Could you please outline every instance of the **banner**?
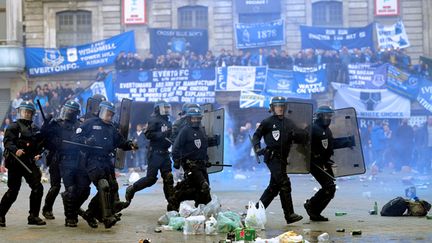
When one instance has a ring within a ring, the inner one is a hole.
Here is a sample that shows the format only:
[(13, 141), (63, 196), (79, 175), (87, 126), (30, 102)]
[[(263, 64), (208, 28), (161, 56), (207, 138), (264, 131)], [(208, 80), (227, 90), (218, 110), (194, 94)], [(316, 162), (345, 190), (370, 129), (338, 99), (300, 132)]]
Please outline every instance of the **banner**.
[(184, 53), (187, 51), (193, 52), (199, 54), (205, 55), (208, 49), (208, 34), (207, 30), (202, 29), (150, 29), (150, 50), (152, 54), (156, 57), (162, 55), (166, 55), (168, 50), (177, 53)]
[(391, 65), (388, 65), (387, 81), (387, 85), (388, 89), (398, 94), (408, 98), (412, 100), (416, 100), (419, 92), (419, 90), (423, 83), (423, 78), (419, 77), (421, 76), (411, 74), (396, 67)]
[(350, 88), (348, 85), (339, 83), (332, 82), (333, 88), (337, 90), (334, 99), (334, 108), (337, 109), (350, 107), (354, 107), (356, 110), (359, 118), (410, 118), (410, 100), (400, 96), (388, 90), (378, 90), (358, 89)]
[(349, 85), (351, 88), (368, 89), (385, 89), (385, 85), (387, 77), (387, 64), (380, 64), (382, 65), (374, 64), (348, 64), (349, 80)]
[(373, 31), (372, 24), (367, 25), (367, 26), (359, 28), (332, 28), (322, 27), (300, 26), (302, 46), (302, 49), (312, 48), (313, 49), (336, 50), (340, 50), (344, 45), (349, 49), (369, 47), (374, 50), (373, 35)]
[(271, 22), (263, 23), (239, 23), (235, 25), (236, 41), (236, 46), (238, 49), (263, 47), (283, 45), (285, 44), (285, 35), (284, 20), (280, 19)]
[(267, 71), (267, 79), (265, 85), (264, 93), (268, 94), (270, 96), (282, 96), (292, 98), (311, 99), (311, 93), (297, 93), (293, 90), (294, 88), (294, 78), (293, 71), (289, 70), (269, 69)]
[(117, 72), (117, 79), (114, 85), (114, 94), (118, 102), (124, 98), (132, 99), (136, 101), (149, 102), (155, 102), (164, 98), (167, 102), (210, 103), (215, 103), (215, 74), (214, 69), (177, 69), (173, 70), (147, 71), (137, 72), (139, 71)]
[(314, 67), (305, 67), (295, 66), (293, 67), (294, 79), (294, 84), (293, 91), (298, 94), (308, 94), (324, 92), (327, 86), (327, 75), (326, 71), (325, 64), (321, 65), (318, 65)]
[(216, 78), (217, 82), (216, 87), (216, 91), (244, 91), (248, 90), (250, 91), (254, 90), (256, 91), (260, 91), (264, 90), (264, 86), (266, 81), (267, 75), (267, 67), (263, 66), (257, 66), (259, 67), (251, 66), (231, 66), (227, 67), (216, 67)]
[(431, 112), (432, 112), (432, 82), (424, 82), (424, 86), (419, 89), (419, 92), (417, 98), (418, 103), (421, 105), (426, 109)]
[(399, 49), (405, 48), (410, 46), (410, 45), (405, 29), (403, 22), (400, 20), (401, 21), (397, 21), (395, 24), (388, 26), (376, 23), (376, 27), (378, 46), (381, 48), (386, 48), (384, 49), (391, 48), (401, 48)]
[(41, 76), (66, 72), (72, 72), (109, 65), (113, 63), (120, 52), (135, 52), (135, 47), (134, 32), (126, 32), (108, 39), (80, 46), (56, 49), (32, 48), (25, 48), (25, 56), (26, 68), (29, 76)]
[(106, 97), (108, 101), (113, 101), (113, 76), (112, 72), (109, 72), (105, 78), (106, 79), (102, 82), (96, 82), (92, 83), (89, 87), (80, 93), (76, 95), (77, 102), (82, 102), (81, 108), (83, 113), (82, 114), (86, 113), (85, 112), (86, 104), (87, 99), (91, 97), (95, 94), (100, 94)]
[(241, 109), (250, 108), (260, 108), (269, 107), (272, 96), (263, 95), (256, 92), (250, 91), (241, 91), (239, 102), (239, 106)]

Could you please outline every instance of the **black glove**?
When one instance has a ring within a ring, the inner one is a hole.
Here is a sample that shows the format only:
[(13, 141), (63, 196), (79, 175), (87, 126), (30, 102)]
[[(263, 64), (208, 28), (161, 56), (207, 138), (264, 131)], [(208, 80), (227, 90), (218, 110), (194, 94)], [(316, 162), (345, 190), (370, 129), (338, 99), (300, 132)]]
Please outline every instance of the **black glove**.
[(178, 158), (177, 160), (174, 160), (174, 166), (173, 167), (178, 170), (179, 169), (180, 169), (181, 162)]
[(94, 145), (96, 144), (96, 140), (94, 136), (91, 137), (86, 139), (85, 139), (84, 143), (87, 145)]
[(128, 144), (130, 148), (134, 150), (138, 150), (139, 148), (138, 144), (136, 143), (138, 142), (133, 141), (129, 141)]
[(54, 123), (53, 119), (53, 115), (52, 114), (48, 114), (48, 116), (47, 116), (45, 121), (43, 123), (40, 130), (41, 130), (42, 133), (46, 133), (46, 132), (50, 131)]
[(266, 151), (266, 149), (264, 148), (260, 148), (256, 150), (256, 154), (259, 156), (261, 156), (265, 155)]
[(352, 135), (353, 136), (349, 136), (348, 139), (350, 145), (348, 146), (351, 148), (355, 147), (356, 145), (355, 141), (355, 137)]
[(219, 145), (221, 141), (220, 140), (220, 135), (214, 135), (214, 138), (216, 145)]

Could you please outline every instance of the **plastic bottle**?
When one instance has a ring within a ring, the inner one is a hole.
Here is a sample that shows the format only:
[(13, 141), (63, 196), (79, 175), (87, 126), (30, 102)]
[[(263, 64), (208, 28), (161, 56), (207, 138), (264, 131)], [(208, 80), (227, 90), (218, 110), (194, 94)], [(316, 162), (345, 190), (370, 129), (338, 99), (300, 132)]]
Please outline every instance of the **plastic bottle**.
[(378, 214), (378, 208), (377, 201), (375, 201), (374, 204), (374, 208), (375, 214)]
[(330, 238), (328, 233), (327, 232), (320, 234), (317, 238), (318, 242), (328, 242)]

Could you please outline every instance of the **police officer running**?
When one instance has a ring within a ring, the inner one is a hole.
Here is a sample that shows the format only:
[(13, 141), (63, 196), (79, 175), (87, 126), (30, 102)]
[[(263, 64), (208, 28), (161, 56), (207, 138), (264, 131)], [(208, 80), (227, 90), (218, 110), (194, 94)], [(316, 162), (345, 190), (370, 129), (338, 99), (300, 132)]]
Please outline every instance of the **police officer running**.
[(355, 146), (355, 141), (353, 136), (349, 137), (333, 138), (332, 132), (329, 128), (334, 111), (328, 106), (321, 106), (316, 110), (315, 119), (312, 128), (312, 137), (311, 148), (312, 152), (311, 159), (311, 166), (310, 171), (312, 175), (318, 182), (321, 186), (321, 188), (314, 196), (307, 200), (304, 206), (309, 216), (311, 221), (328, 221), (328, 218), (321, 215), (321, 213), (331, 201), (335, 194), (336, 190), (335, 180), (332, 165), (335, 163), (330, 159), (333, 154), (335, 148), (336, 149)]
[[(98, 189), (97, 196), (99, 200), (92, 200), (89, 205), (85, 218), (91, 227), (97, 227), (97, 223), (94, 217), (100, 212), (102, 221), (107, 229), (111, 227), (120, 219), (114, 213), (114, 208), (113, 189), (110, 185), (114, 183), (113, 172), (114, 168), (113, 161), (114, 153), (116, 148), (120, 148), (124, 150), (138, 149), (137, 145), (132, 142), (125, 139), (112, 124), (112, 120), (115, 113), (115, 108), (113, 103), (106, 101), (101, 101), (100, 108), (99, 117), (86, 120), (76, 131), (74, 140), (78, 142), (94, 147), (90, 149), (85, 150), (87, 159), (86, 166), (86, 170), (90, 179)], [(99, 146), (100, 148), (94, 146)]]
[(6, 131), (4, 136), (5, 158), (5, 164), (8, 169), (8, 190), (4, 195), (0, 203), (0, 227), (6, 227), (5, 216), (8, 211), (17, 198), (21, 186), (22, 176), (31, 187), (30, 202), (30, 209), (28, 219), (28, 225), (44, 225), (47, 223), (40, 218), (39, 215), (43, 193), (43, 187), (41, 183), (41, 172), (35, 162), (41, 158), (42, 146), (43, 141), (38, 127), (33, 124), (33, 117), (36, 111), (35, 107), (31, 102), (23, 101), (18, 108), (19, 115), (19, 119), (10, 125)]
[(173, 195), (173, 185), (174, 183), (171, 165), (171, 161), (168, 150), (171, 145), (171, 141), (168, 139), (171, 137), (172, 127), (169, 117), (171, 110), (171, 105), (167, 102), (162, 100), (155, 103), (154, 108), (154, 112), (151, 118), (148, 122), (148, 126), (145, 132), (146, 139), (149, 139), (148, 162), (147, 174), (132, 185), (128, 186), (126, 190), (126, 201), (130, 202), (133, 198), (135, 193), (153, 185), (157, 182), (157, 176), (159, 169), (163, 180), (163, 189), (165, 197), (168, 202), (167, 211), (172, 211), (169, 207), (171, 199)]
[[(303, 136), (304, 136), (291, 120), (285, 117), (285, 113), (287, 108), (287, 103), (285, 97), (273, 97), (270, 106), (270, 111), (273, 115), (263, 120), (254, 133), (252, 141), (254, 148), (258, 155), (264, 155), (264, 160), (271, 173), (270, 181), (268, 186), (265, 190), (260, 199), (265, 207), (266, 209), (274, 198), (279, 194), (286, 222), (289, 224), (301, 220), (303, 217), (293, 212), (294, 211), (291, 194), (291, 185), (290, 180), (286, 172), (287, 160), (290, 148), (293, 141)], [(260, 141), (263, 136), (267, 148), (260, 148)]]

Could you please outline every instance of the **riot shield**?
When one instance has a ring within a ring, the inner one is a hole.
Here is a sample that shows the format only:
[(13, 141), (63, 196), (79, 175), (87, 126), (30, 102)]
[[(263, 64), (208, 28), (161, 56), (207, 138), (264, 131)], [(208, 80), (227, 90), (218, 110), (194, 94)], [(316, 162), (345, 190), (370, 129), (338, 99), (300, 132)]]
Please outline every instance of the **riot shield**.
[[(224, 109), (223, 108), (208, 112), (206, 112), (203, 115), (202, 124), (208, 137), (212, 137), (215, 135), (220, 135), (220, 144), (217, 146), (209, 147), (207, 151), (208, 152), (209, 162), (213, 164), (224, 164)], [(207, 168), (207, 173), (212, 173), (221, 172), (224, 168), (221, 166), (212, 166)]]
[(210, 112), (214, 110), (213, 104), (209, 103), (207, 103), (202, 105), (201, 104), (201, 109), (203, 113), (205, 113)]
[[(132, 100), (127, 99), (123, 99), (121, 103), (120, 109), (119, 120), (119, 131), (122, 136), (127, 139), (129, 134), (130, 113), (132, 104)], [(125, 164), (125, 161), (126, 153), (128, 153), (121, 149), (116, 149), (116, 154), (115, 167), (119, 169), (123, 169)]]
[(340, 177), (352, 175), (365, 174), (365, 166), (362, 149), (358, 126), (355, 108), (349, 107), (351, 108), (347, 108), (335, 110), (330, 127), (334, 138), (340, 138), (345, 137), (354, 136), (355, 142), (355, 146), (351, 147), (336, 149), (334, 150), (334, 154), (331, 159), (334, 161), (335, 165), (333, 166), (333, 170), (335, 177)]
[(287, 111), (286, 117), (292, 121), (296, 125), (299, 130), (295, 132), (296, 136), (302, 137), (304, 139), (296, 139), (291, 146), (288, 158), (287, 159), (287, 174), (295, 174), (310, 173), (310, 157), (311, 145), (310, 141), (311, 135), (311, 128), (313, 116), (313, 107), (312, 103), (292, 102), (288, 102)]
[(94, 114), (99, 110), (99, 105), (101, 101), (95, 99), (91, 97), (90, 96), (87, 100), (86, 107), (86, 112), (84, 116), (84, 120), (85, 118), (86, 120), (90, 118), (92, 118), (98, 116)]

